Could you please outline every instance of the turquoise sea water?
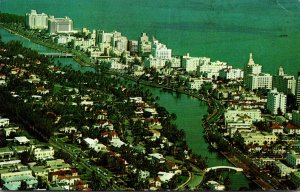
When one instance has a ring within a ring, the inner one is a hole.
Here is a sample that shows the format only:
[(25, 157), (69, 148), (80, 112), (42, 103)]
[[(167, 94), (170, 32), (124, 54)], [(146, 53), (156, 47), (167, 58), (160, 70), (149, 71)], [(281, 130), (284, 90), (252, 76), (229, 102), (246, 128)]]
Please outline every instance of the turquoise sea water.
[[(22, 15), (28, 12), (32, 9), (58, 17), (69, 16), (74, 20), (75, 28), (79, 29), (85, 27), (92, 29), (102, 29), (106, 31), (110, 31), (115, 30), (120, 31), (131, 39), (137, 39), (141, 32), (147, 32), (150, 36), (154, 35), (162, 42), (172, 48), (174, 53), (182, 55), (189, 51), (192, 56), (206, 56), (210, 57), (214, 60), (226, 61), (236, 67), (242, 67), (247, 62), (249, 53), (253, 51), (256, 62), (262, 64), (265, 72), (275, 73), (280, 65), (284, 66), (287, 72), (295, 75), (300, 69), (300, 2), (297, 0), (126, 0), (50, 0), (0, 0), (0, 11)], [(280, 35), (289, 35), (286, 37), (280, 37)]]

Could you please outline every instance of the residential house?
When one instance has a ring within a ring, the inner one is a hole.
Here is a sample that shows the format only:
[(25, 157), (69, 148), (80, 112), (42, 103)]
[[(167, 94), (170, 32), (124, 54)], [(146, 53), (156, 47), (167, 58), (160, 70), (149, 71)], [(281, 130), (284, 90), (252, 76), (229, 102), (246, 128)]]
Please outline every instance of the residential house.
[(175, 175), (175, 173), (165, 172), (160, 171), (159, 173), (158, 171), (158, 176), (163, 183), (165, 182), (169, 182)]
[(23, 176), (17, 176), (6, 178), (1, 178), (1, 181), (3, 185), (3, 189), (6, 190), (19, 190), (22, 181), (25, 181), (27, 185), (27, 190), (31, 189), (35, 189), (37, 187), (38, 181), (34, 176), (30, 175), (25, 175)]
[(32, 144), (31, 151), (33, 155), (35, 160), (40, 160), (53, 159), (54, 157), (54, 151), (53, 147), (50, 146), (36, 147), (33, 145)]
[(13, 150), (8, 147), (2, 147), (4, 148), (0, 148), (0, 159), (9, 159), (10, 161), (10, 159), (14, 154)]
[(0, 127), (4, 127), (9, 125), (9, 119), (7, 118), (2, 118), (0, 115)]
[(149, 185), (149, 189), (152, 190), (159, 190), (161, 189), (161, 185), (162, 183), (159, 177), (155, 177), (157, 178), (150, 178), (148, 179)]
[(181, 174), (182, 172), (179, 168), (179, 167), (175, 162), (171, 162), (169, 161), (164, 163), (166, 166), (168, 172), (177, 174)]
[(288, 176), (293, 172), (297, 171), (297, 169), (293, 169), (278, 161), (274, 161), (273, 164), (273, 165), (275, 168), (276, 172), (280, 177), (284, 177)]
[(283, 134), (284, 127), (280, 124), (273, 124), (271, 127), (271, 129), (272, 133), (277, 134)]
[(147, 171), (140, 170), (138, 174), (139, 174), (139, 178), (141, 179), (145, 179), (149, 177), (150, 177), (150, 173), (151, 172)]
[(77, 128), (73, 126), (69, 126), (71, 127), (64, 127), (59, 129), (59, 131), (60, 131), (64, 133), (68, 133), (77, 132)]
[(155, 130), (149, 130), (149, 131), (152, 135), (151, 136), (151, 140), (155, 140), (159, 138), (160, 138), (161, 134), (159, 131)]
[(38, 94), (40, 94), (44, 95), (49, 93), (49, 89), (47, 89), (43, 87), (39, 87), (36, 89)]
[(21, 145), (27, 144), (30, 143), (30, 140), (28, 139), (24, 136), (19, 136), (21, 137), (16, 137), (15, 136), (14, 141)]
[(151, 153), (153, 154), (148, 154), (148, 157), (150, 157), (150, 159), (154, 159), (159, 161), (159, 163), (164, 163), (165, 161), (165, 159), (163, 155), (159, 153)]
[(297, 135), (300, 134), (300, 128), (297, 126), (291, 123), (288, 123), (285, 128), (284, 131), (288, 134), (290, 135), (297, 134)]

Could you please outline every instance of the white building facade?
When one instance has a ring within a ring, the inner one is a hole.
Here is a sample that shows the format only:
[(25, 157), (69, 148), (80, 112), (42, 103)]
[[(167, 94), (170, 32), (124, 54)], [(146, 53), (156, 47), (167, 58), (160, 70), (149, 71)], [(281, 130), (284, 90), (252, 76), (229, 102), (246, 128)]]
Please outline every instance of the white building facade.
[(262, 88), (263, 89), (268, 89), (268, 90), (272, 89), (272, 77), (270, 74), (262, 73), (262, 66), (258, 64), (255, 64), (252, 53), (250, 53), (250, 56), (248, 64), (245, 66), (244, 71), (244, 83), (248, 89), (249, 88), (251, 90)]
[(273, 76), (273, 88), (277, 88), (278, 91), (283, 93), (288, 94), (290, 93), (295, 95), (296, 87), (296, 80), (294, 76), (290, 75), (286, 75), (284, 72), (284, 71), (283, 67), (280, 67), (277, 75)]
[(274, 115), (278, 115), (279, 110), (284, 114), (286, 113), (287, 97), (284, 93), (282, 93), (278, 92), (276, 88), (272, 90), (268, 93), (267, 105), (267, 109)]
[(50, 34), (63, 33), (69, 33), (74, 32), (73, 27), (73, 22), (69, 17), (61, 18), (54, 18), (54, 16), (50, 16), (50, 18), (48, 20), (48, 31)]
[(152, 54), (154, 58), (164, 59), (169, 60), (167, 59), (171, 59), (172, 55), (172, 50), (166, 47), (167, 46), (163, 44), (158, 42), (158, 40), (154, 39), (153, 41), (153, 45), (151, 53)]
[(220, 77), (224, 79), (231, 80), (236, 80), (243, 79), (244, 77), (244, 71), (241, 69), (226, 68), (226, 69), (221, 70), (220, 73)]
[(43, 29), (47, 29), (48, 27), (48, 15), (44, 13), (38, 14), (36, 10), (31, 10), (31, 12), (30, 13), (26, 13), (25, 17), (26, 19), (26, 27), (30, 29), (38, 29), (42, 30)]

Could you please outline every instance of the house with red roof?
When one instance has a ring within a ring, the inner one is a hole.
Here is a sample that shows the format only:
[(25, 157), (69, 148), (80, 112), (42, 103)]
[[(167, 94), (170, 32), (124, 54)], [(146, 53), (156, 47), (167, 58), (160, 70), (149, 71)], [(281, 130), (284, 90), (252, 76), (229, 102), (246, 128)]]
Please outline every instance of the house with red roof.
[(277, 124), (273, 124), (271, 127), (271, 129), (272, 133), (276, 134), (280, 134), (281, 133), (282, 135), (284, 128), (282, 125), (283, 124), (275, 123)]
[(288, 123), (284, 129), (285, 132), (290, 135), (295, 134), (300, 134), (300, 130), (299, 127), (294, 124), (290, 123)]

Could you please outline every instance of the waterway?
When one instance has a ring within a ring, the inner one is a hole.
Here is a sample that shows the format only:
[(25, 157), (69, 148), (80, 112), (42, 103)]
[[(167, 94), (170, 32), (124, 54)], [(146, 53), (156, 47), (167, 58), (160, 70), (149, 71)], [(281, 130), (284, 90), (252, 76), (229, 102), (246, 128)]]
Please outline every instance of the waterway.
[[(152, 92), (155, 97), (157, 96), (160, 98), (158, 102), (162, 106), (163, 106), (171, 113), (175, 113), (177, 116), (176, 123), (180, 129), (184, 130), (186, 134), (186, 139), (188, 144), (190, 148), (194, 153), (199, 154), (204, 157), (207, 157), (209, 166), (230, 165), (230, 163), (221, 155), (208, 149), (209, 145), (204, 138), (203, 129), (201, 121), (202, 118), (207, 112), (208, 107), (207, 107), (206, 103), (192, 97), (182, 94), (178, 95), (174, 93), (166, 92), (162, 91), (158, 88), (146, 87)], [(54, 52), (56, 51), (36, 44), (35, 44), (28, 40), (10, 33), (5, 30), (0, 28), (0, 34), (4, 42), (15, 40), (19, 41), (26, 47), (30, 48), (39, 52)], [(247, 179), (243, 173), (238, 173), (234, 174), (230, 174), (229, 176), (232, 180), (232, 189), (237, 190), (243, 187), (249, 189), (259, 189), (251, 181)], [(94, 69), (87, 67), (82, 67), (71, 58), (61, 58), (59, 59), (55, 59), (56, 62), (60, 62), (63, 66), (66, 65), (71, 65), (73, 69), (77, 70), (81, 70), (82, 72), (89, 71), (94, 71)]]

